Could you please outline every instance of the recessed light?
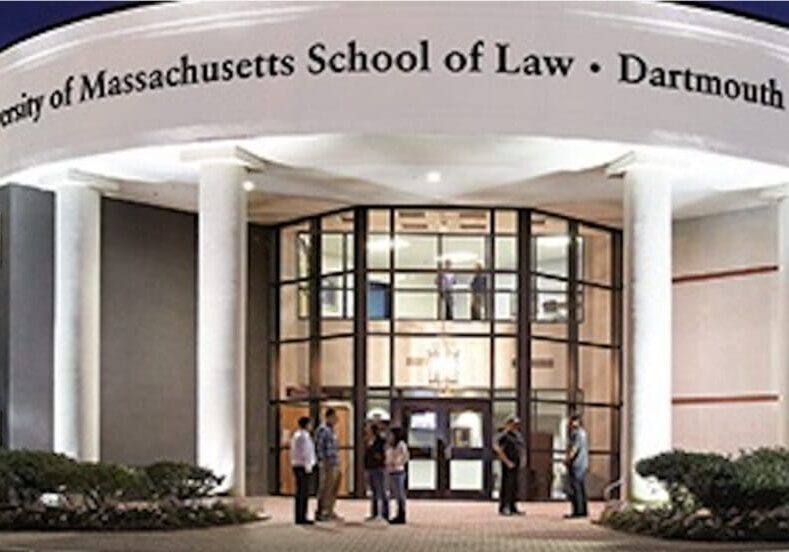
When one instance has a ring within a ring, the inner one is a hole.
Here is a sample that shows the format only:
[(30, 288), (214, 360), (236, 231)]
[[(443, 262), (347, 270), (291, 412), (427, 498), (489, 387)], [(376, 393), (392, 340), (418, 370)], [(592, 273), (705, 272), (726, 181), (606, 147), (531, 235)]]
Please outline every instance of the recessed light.
[(243, 182), (243, 188), (245, 191), (250, 192), (254, 190), (255, 186), (254, 182), (248, 180)]
[(426, 174), (426, 178), (427, 182), (432, 183), (437, 183), (441, 181), (441, 173), (437, 171), (430, 171)]

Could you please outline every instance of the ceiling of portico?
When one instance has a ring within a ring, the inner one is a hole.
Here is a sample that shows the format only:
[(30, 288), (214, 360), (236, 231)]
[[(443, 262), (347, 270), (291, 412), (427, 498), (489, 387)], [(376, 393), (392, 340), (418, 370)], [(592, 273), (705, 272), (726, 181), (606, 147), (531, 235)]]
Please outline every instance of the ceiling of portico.
[[(268, 224), (349, 205), (414, 204), (459, 204), (539, 207), (617, 226), (622, 216), (622, 179), (607, 177), (606, 166), (634, 150), (633, 146), (592, 141), (508, 136), (451, 137), (447, 136), (356, 136), (320, 135), (316, 136), (279, 136), (239, 140), (233, 143), (266, 161), (266, 170), (250, 174), (249, 211), (252, 221)], [(121, 151), (28, 170), (0, 181), (43, 187), (41, 182), (47, 174), (65, 169), (74, 169), (112, 179), (115, 185), (105, 194), (114, 197), (190, 211), (197, 210), (198, 167), (182, 160), (183, 150), (196, 147), (181, 145)], [(677, 168), (672, 185), (675, 218), (685, 218), (765, 205), (764, 190), (789, 182), (789, 169), (709, 154), (662, 150), (658, 152), (664, 163)], [(636, 149), (654, 156), (656, 151), (641, 147)]]

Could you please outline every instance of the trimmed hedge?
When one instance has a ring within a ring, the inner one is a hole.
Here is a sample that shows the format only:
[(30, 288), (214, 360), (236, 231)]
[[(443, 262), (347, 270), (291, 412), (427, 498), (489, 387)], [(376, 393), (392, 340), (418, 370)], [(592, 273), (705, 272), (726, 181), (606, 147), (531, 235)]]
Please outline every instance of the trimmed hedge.
[(45, 451), (0, 451), (0, 529), (64, 530), (69, 529), (168, 529), (232, 524), (256, 520), (256, 515), (248, 509), (213, 498), (223, 479), (209, 470), (185, 463), (161, 462), (142, 467), (131, 467), (118, 464), (78, 462), (64, 455)]
[(707, 454), (676, 451), (659, 455), (639, 462), (635, 468), (642, 477), (655, 477), (666, 486), (671, 500), (666, 504), (656, 507), (639, 508), (631, 505), (619, 509), (609, 508), (604, 512), (601, 522), (616, 529), (662, 537), (704, 540), (757, 540), (772, 541), (789, 539), (789, 450), (763, 448), (741, 453), (737, 458), (716, 454)]

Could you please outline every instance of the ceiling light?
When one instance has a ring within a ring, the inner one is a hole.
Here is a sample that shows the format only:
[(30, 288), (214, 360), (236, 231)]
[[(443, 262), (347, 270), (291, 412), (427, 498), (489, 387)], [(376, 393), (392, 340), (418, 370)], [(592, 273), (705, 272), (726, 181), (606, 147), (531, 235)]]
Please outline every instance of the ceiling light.
[(255, 186), (254, 182), (248, 180), (243, 182), (243, 188), (245, 191), (250, 192), (254, 190)]
[(429, 171), (426, 175), (426, 181), (429, 183), (439, 183), (441, 180), (441, 173), (437, 171)]

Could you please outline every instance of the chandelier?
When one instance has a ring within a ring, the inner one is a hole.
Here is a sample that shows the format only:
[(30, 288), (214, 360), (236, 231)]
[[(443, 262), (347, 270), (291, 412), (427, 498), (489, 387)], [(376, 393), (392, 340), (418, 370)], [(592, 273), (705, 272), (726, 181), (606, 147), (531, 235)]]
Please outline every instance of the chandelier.
[(442, 339), (439, 343), (435, 344), (428, 352), (428, 382), (443, 391), (448, 391), (453, 385), (457, 384), (459, 379), (460, 353), (458, 349), (447, 339)]

